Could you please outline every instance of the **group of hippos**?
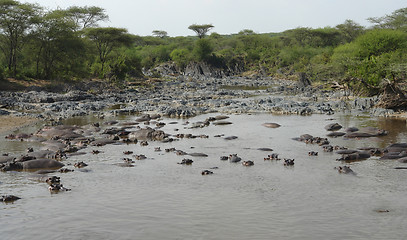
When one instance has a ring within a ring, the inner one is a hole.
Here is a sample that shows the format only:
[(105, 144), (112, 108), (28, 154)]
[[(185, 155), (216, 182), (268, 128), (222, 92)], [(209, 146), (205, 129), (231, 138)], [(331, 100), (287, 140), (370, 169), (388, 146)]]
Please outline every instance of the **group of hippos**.
[[(208, 138), (207, 135), (178, 134), (170, 135), (159, 129), (167, 124), (160, 122), (161, 116), (157, 114), (146, 114), (137, 118), (132, 122), (126, 122), (118, 125), (118, 121), (107, 121), (102, 124), (96, 123), (83, 126), (60, 125), (52, 126), (46, 126), (32, 134), (19, 133), (15, 135), (11, 134), (5, 137), (10, 140), (21, 141), (40, 142), (43, 148), (36, 150), (30, 147), (25, 155), (13, 156), (6, 153), (0, 156), (0, 171), (30, 171), (40, 174), (62, 173), (75, 171), (65, 167), (64, 161), (71, 156), (85, 154), (82, 150), (90, 146), (103, 146), (109, 144), (124, 144), (133, 143), (147, 146), (149, 141), (170, 142), (184, 138)], [(397, 159), (401, 162), (407, 163), (407, 143), (399, 143), (393, 144), (384, 149), (368, 148), (353, 150), (331, 145), (328, 138), (314, 137), (308, 134), (304, 134), (294, 140), (312, 144), (318, 144), (327, 152), (335, 151), (342, 156), (338, 161), (356, 161), (370, 158), (372, 155), (381, 156), (381, 159)], [(362, 138), (384, 136), (388, 132), (375, 128), (349, 128), (340, 133), (342, 126), (337, 123), (326, 125), (325, 129), (330, 132), (327, 137)], [(215, 116), (201, 122), (191, 123), (190, 128), (202, 128), (211, 125), (227, 125), (232, 123), (225, 120), (228, 116)], [(51, 192), (67, 191), (71, 190), (64, 187), (57, 176), (39, 177), (40, 181), (47, 183)], [(227, 160), (232, 163), (241, 162), (243, 166), (254, 166), (254, 161), (244, 160), (237, 154), (233, 153), (227, 156), (221, 156), (219, 160)], [(169, 147), (165, 152), (174, 152), (178, 155), (187, 155), (195, 157), (208, 157), (203, 153), (189, 153)], [(336, 167), (339, 173), (355, 174), (349, 166)], [(18, 197), (11, 195), (1, 196), (0, 201), (6, 202), (15, 201)], [(134, 161), (130, 158), (123, 158), (123, 162), (119, 166), (131, 167)], [(280, 160), (278, 153), (271, 153), (263, 160)], [(284, 166), (294, 166), (294, 159), (284, 158)], [(192, 159), (185, 158), (177, 164), (188, 165), (194, 163)], [(281, 126), (276, 123), (264, 123), (263, 126), (270, 128), (277, 128)], [(88, 165), (83, 162), (73, 163), (73, 167), (82, 168)], [(226, 140), (233, 140), (238, 136), (229, 136), (217, 135), (214, 137), (222, 137)], [(202, 175), (211, 175), (214, 168), (201, 171)], [(133, 155), (136, 160), (141, 160), (147, 157), (143, 155)], [(310, 151), (309, 156), (317, 156), (318, 152)], [(269, 148), (258, 148), (262, 151), (274, 151)], [(99, 154), (100, 150), (92, 150), (91, 154)], [(133, 151), (124, 151), (124, 155), (131, 155)], [(154, 151), (162, 151), (157, 146)]]
[[(379, 157), (380, 160), (396, 159), (401, 163), (407, 163), (407, 143), (394, 143), (384, 148), (366, 147), (355, 149), (349, 149), (345, 147), (331, 145), (328, 138), (316, 137), (308, 134), (304, 134), (299, 137), (292, 139), (310, 144), (317, 144), (322, 147), (323, 151), (328, 152), (336, 151), (336, 153), (342, 156), (336, 160), (349, 163), (355, 161), (366, 160), (373, 156)], [(355, 127), (349, 127), (343, 132), (339, 131), (344, 127), (337, 123), (332, 123), (325, 126), (325, 129), (330, 132), (327, 136), (335, 138), (338, 137), (343, 137), (349, 139), (358, 139), (365, 138), (386, 136), (389, 133), (385, 130), (372, 127), (367, 127), (359, 129)], [(355, 172), (347, 165), (335, 167), (335, 169), (340, 173), (351, 174), (355, 175)], [(308, 154), (313, 157), (319, 154), (313, 151)], [(394, 169), (407, 169), (407, 167), (397, 167)]]

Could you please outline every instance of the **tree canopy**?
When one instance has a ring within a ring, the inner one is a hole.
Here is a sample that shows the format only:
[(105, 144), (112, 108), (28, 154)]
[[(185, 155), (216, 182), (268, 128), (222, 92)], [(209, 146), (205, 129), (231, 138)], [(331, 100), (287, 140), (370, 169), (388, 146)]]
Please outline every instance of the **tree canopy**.
[(195, 32), (200, 39), (205, 37), (206, 35), (210, 30), (211, 29), (215, 27), (211, 24), (206, 24), (200, 25), (196, 24), (192, 24), (187, 28)]

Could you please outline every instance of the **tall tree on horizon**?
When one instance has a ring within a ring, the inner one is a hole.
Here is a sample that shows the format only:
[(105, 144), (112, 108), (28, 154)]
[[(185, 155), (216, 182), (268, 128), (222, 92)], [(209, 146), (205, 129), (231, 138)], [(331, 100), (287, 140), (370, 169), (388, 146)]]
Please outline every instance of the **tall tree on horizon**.
[(200, 25), (196, 24), (192, 24), (187, 28), (195, 32), (199, 38), (200, 39), (204, 38), (209, 30), (215, 27), (211, 24), (206, 24)]

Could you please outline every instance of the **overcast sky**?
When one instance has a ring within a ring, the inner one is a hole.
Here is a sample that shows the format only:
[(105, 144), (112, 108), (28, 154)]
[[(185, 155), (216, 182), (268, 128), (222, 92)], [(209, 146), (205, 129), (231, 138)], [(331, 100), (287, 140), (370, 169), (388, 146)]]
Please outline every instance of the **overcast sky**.
[(163, 30), (168, 32), (169, 36), (186, 36), (195, 34), (187, 27), (192, 24), (212, 24), (216, 27), (210, 32), (216, 32), (220, 34), (228, 34), (237, 33), (244, 29), (250, 29), (258, 33), (278, 32), (299, 27), (319, 28), (329, 26), (333, 27), (344, 22), (346, 19), (350, 19), (364, 26), (369, 26), (368, 17), (379, 17), (389, 14), (398, 9), (407, 7), (407, 0), (102, 0), (19, 0), (19, 2), (37, 3), (42, 6), (51, 9), (60, 8), (64, 9), (70, 6), (96, 6), (104, 8), (109, 16), (110, 20), (100, 25), (106, 26), (126, 28), (130, 33), (143, 36), (150, 35), (153, 30)]

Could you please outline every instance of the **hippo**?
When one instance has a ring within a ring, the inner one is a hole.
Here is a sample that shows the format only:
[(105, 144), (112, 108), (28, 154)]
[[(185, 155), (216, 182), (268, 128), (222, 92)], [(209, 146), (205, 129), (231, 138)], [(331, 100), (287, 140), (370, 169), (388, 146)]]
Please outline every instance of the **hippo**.
[(388, 134), (389, 133), (385, 130), (380, 129), (371, 127), (366, 127), (364, 128), (363, 128), (358, 131), (353, 132), (349, 132), (343, 137), (350, 138), (364, 138), (373, 137), (384, 136)]
[(220, 160), (225, 161), (229, 159), (229, 156), (222, 156), (221, 155)]
[(209, 170), (205, 170), (200, 173), (203, 175), (209, 175), (213, 174), (213, 172)]
[(265, 158), (263, 159), (266, 160), (280, 160), (279, 156), (278, 158), (279, 154), (275, 153), (274, 153), (270, 155), (269, 155)]
[(146, 122), (151, 120), (152, 119), (149, 114), (144, 114), (146, 115), (143, 115), (139, 117), (134, 121), (138, 122)]
[(229, 136), (224, 138), (226, 140), (234, 140), (238, 138), (237, 136)]
[(87, 164), (82, 161), (80, 162), (78, 162), (74, 164), (74, 167), (81, 168), (88, 166)]
[(389, 152), (384, 154), (380, 159), (381, 160), (394, 159), (398, 159), (402, 158), (407, 157), (407, 152), (405, 151), (401, 151), (403, 152)]
[(229, 157), (229, 161), (232, 162), (237, 162), (241, 161), (241, 158), (236, 155), (238, 154), (230, 154)]
[(358, 150), (346, 149), (342, 150), (340, 150), (335, 153), (339, 154), (343, 154), (341, 155), (347, 154), (351, 154), (359, 152)]
[(407, 143), (396, 143), (389, 145), (388, 148), (403, 148), (407, 149)]
[(62, 184), (56, 183), (55, 184), (51, 184), (48, 189), (50, 189), (48, 190), (52, 192), (67, 191), (71, 191), (71, 189), (65, 188)]
[(401, 163), (407, 163), (407, 156), (405, 157), (400, 158), (397, 160)]
[(358, 150), (361, 150), (369, 152), (372, 155), (377, 156), (381, 156), (385, 153), (389, 151), (385, 149), (381, 149), (372, 147), (361, 147), (363, 148), (358, 148)]
[(329, 131), (336, 131), (341, 129), (342, 127), (340, 124), (336, 123), (332, 123), (330, 124), (329, 124), (326, 126), (325, 127), (326, 130)]
[(253, 166), (254, 164), (254, 162), (249, 160), (247, 161), (243, 161), (242, 164), (244, 166)]
[(217, 126), (224, 125), (230, 125), (234, 123), (227, 121), (218, 121), (213, 123), (213, 124)]
[(367, 152), (363, 151), (359, 151), (351, 154), (345, 154), (342, 156), (343, 157), (336, 160), (338, 161), (355, 161), (364, 160), (369, 158), (372, 156)]
[(0, 164), (10, 162), (15, 160), (17, 158), (13, 156), (0, 156)]
[(257, 150), (262, 151), (273, 151), (273, 149), (269, 148), (257, 148)]
[(145, 155), (141, 154), (139, 155), (134, 155), (135, 159), (138, 160), (143, 160), (147, 158)]
[(23, 162), (9, 162), (5, 164), (4, 165), (1, 169), (3, 171), (10, 171), (27, 170), (48, 169), (58, 169), (64, 166), (64, 164), (55, 160), (49, 159), (34, 159), (36, 160), (31, 160)]
[(344, 135), (345, 138), (364, 138), (375, 137), (375, 135), (369, 133), (363, 132), (351, 132)]
[(345, 129), (345, 132), (354, 132), (359, 131), (359, 129), (355, 127), (349, 127)]
[(116, 142), (115, 140), (104, 138), (99, 139), (95, 140), (90, 143), (93, 146), (104, 146), (108, 144), (112, 144)]
[(339, 173), (347, 174), (356, 175), (356, 174), (350, 167), (346, 166), (338, 166), (340, 167), (336, 167), (333, 169), (337, 169)]
[(176, 164), (188, 165), (191, 165), (193, 162), (193, 160), (189, 159), (184, 159), (180, 162)]
[(40, 177), (39, 176), (38, 181), (47, 183), (48, 185), (57, 184), (55, 183), (60, 183), (60, 177), (54, 176), (50, 177), (46, 176), (42, 177)]
[(318, 152), (312, 151), (311, 151), (307, 153), (309, 154), (307, 155), (312, 156), (318, 156)]
[(124, 151), (123, 154), (128, 155), (133, 154), (133, 151)]
[(274, 123), (263, 123), (262, 126), (269, 128), (277, 128), (281, 126), (280, 124)]
[(198, 157), (208, 157), (208, 155), (203, 153), (188, 153), (189, 156)]
[(329, 137), (335, 137), (333, 138), (343, 136), (347, 134), (344, 132), (332, 132), (326, 135)]
[(229, 116), (221, 115), (217, 115), (219, 116), (215, 116), (214, 119), (217, 120), (224, 120), (229, 118)]
[(175, 151), (176, 155), (183, 156), (184, 155), (188, 155), (188, 153), (182, 150), (177, 150)]
[(0, 197), (0, 201), (3, 202), (13, 202), (22, 198), (12, 195), (4, 195)]
[(296, 159), (286, 159), (285, 157), (284, 162), (284, 166), (293, 166), (294, 164), (294, 160)]

